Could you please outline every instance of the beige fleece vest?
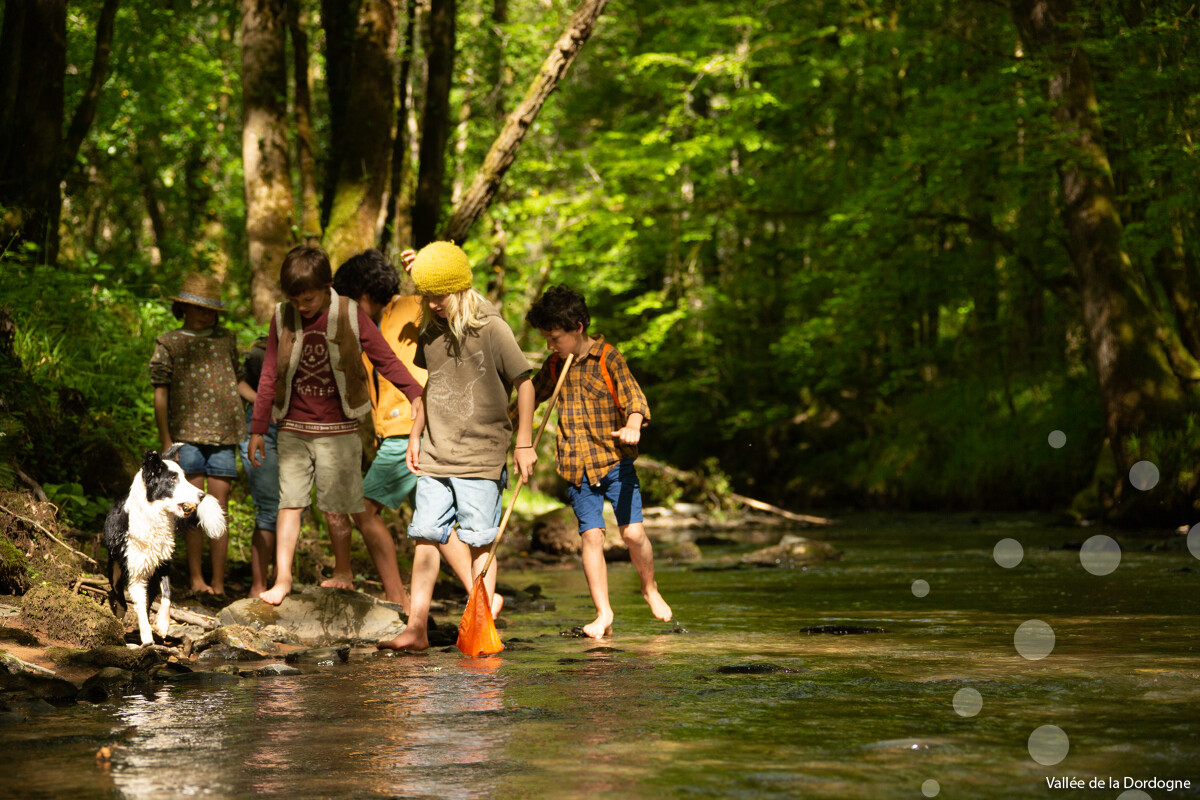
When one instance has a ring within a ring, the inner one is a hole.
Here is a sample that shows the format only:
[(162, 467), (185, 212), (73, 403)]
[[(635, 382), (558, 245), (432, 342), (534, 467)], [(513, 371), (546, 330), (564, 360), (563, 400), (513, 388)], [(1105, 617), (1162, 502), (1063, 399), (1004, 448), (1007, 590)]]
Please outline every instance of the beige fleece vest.
[[(330, 289), (331, 299), (325, 334), (328, 344), (328, 352), (343, 411), (349, 419), (358, 419), (370, 413), (371, 407), (367, 375), (362, 359), (362, 349), (358, 324), (358, 305)], [(276, 421), (283, 420), (291, 401), (292, 380), (299, 366), (302, 348), (296, 345), (303, 333), (303, 323), (299, 314), (289, 303), (281, 302), (276, 305), (275, 319), (278, 338), (276, 387), (273, 417)]]

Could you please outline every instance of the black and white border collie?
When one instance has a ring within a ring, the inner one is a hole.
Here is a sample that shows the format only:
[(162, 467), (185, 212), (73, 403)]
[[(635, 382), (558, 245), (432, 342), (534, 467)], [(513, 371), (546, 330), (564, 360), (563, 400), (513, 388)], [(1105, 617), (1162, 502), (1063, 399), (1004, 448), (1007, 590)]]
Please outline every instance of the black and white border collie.
[[(218, 539), (226, 532), (226, 520), (218, 501), (189, 483), (183, 470), (175, 460), (179, 445), (174, 445), (161, 455), (151, 449), (144, 453), (141, 468), (134, 478), (128, 494), (113, 504), (107, 516), (104, 531), (104, 541), (109, 553), (107, 576), (111, 587), (110, 606), (119, 619), (123, 620), (126, 611), (125, 590), (127, 586), (136, 612), (142, 645), (154, 644), (148, 613), (155, 596), (161, 591), (161, 601), (155, 628), (160, 636), (165, 636), (169, 625), (170, 596), (169, 563), (174, 549), (177, 527), (197, 523), (209, 538)], [(114, 581), (114, 574), (119, 566), (120, 575)]]

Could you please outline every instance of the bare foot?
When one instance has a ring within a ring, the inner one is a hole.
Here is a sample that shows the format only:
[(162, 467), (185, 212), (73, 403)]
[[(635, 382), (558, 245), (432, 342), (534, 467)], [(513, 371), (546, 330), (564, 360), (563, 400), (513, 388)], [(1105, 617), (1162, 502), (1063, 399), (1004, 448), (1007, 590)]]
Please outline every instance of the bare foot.
[(264, 584), (252, 584), (247, 595), (247, 597), (253, 598), (258, 597), (269, 588)]
[(335, 573), (332, 577), (321, 582), (320, 586), (324, 588), (335, 588), (351, 590), (355, 588), (352, 575), (339, 575)]
[(214, 581), (211, 586), (210, 592), (215, 595), (224, 595), (224, 591), (223, 584), (219, 584)]
[(291, 582), (277, 582), (270, 590), (260, 593), (259, 598), (265, 602), (272, 605), (280, 605), (286, 596), (291, 592), (292, 586)]
[(394, 639), (387, 641), (381, 641), (376, 644), (377, 649), (390, 649), (398, 651), (422, 651), (428, 649), (429, 644), (426, 630), (410, 627)]
[(583, 633), (590, 638), (599, 639), (611, 635), (614, 616), (611, 610), (597, 614), (597, 618), (592, 622), (582, 628)]
[(191, 591), (196, 594), (213, 594), (214, 592), (212, 587), (202, 579), (196, 580), (195, 579), (191, 581)]
[(664, 621), (670, 621), (672, 617), (672, 610), (659, 593), (656, 588), (643, 592), (643, 597), (649, 605), (654, 616), (660, 620)]
[(498, 594), (493, 594), (491, 605), (491, 611), (493, 619), (497, 619), (504, 605), (504, 597)]

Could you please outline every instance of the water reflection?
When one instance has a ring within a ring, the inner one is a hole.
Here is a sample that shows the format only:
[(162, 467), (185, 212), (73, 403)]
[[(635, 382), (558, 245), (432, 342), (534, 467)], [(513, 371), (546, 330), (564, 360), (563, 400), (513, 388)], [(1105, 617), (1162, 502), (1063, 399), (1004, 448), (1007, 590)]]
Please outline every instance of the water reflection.
[(135, 741), (114, 758), (113, 781), (124, 798), (276, 796), (386, 796), (460, 798), (476, 797), (490, 792), (488, 771), (477, 767), (497, 761), (509, 732), (502, 715), (506, 677), (500, 670), (503, 658), (441, 660), (433, 666), (426, 657), (364, 659), (355, 664), (341, 665), (304, 676), (253, 680), (217, 691), (167, 690), (155, 697), (133, 697), (118, 713), (123, 721), (138, 728)]

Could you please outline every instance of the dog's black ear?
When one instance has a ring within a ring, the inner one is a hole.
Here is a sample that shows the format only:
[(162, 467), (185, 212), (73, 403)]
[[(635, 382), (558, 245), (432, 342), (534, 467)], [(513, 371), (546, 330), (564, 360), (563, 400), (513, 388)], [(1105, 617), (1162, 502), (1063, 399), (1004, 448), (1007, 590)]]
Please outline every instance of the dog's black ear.
[(162, 459), (157, 451), (147, 449), (144, 453), (141, 468), (141, 472), (143, 476), (143, 480), (147, 482), (162, 473), (165, 469)]
[(178, 453), (183, 445), (180, 443), (174, 443), (165, 451), (161, 454), (162, 460), (167, 460), (178, 461)]

